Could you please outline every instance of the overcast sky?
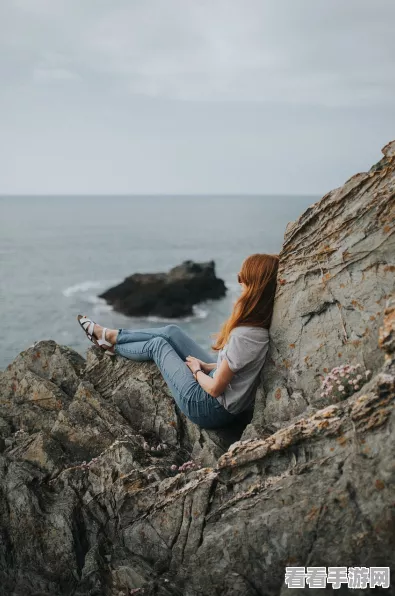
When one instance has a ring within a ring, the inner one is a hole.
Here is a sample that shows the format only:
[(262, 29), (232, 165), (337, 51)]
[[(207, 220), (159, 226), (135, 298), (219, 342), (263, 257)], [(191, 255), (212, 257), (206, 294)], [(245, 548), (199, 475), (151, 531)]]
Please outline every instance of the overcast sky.
[(0, 193), (263, 193), (302, 193), (323, 194), (342, 183), (353, 174), (367, 169), (380, 158), (382, 146), (395, 137), (395, 1), (389, 0), (0, 0)]

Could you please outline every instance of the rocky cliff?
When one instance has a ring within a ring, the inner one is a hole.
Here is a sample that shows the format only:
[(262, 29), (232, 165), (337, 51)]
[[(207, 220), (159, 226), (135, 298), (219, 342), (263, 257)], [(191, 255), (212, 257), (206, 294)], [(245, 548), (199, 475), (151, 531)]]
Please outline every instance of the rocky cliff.
[[(280, 258), (280, 271), (271, 336), (270, 354), (263, 370), (253, 418), (241, 438), (242, 426), (220, 431), (201, 431), (178, 411), (154, 363), (137, 363), (120, 358), (108, 359), (96, 346), (89, 349), (86, 361), (73, 350), (45, 340), (22, 352), (0, 376), (0, 594), (8, 596), (124, 596), (136, 593), (143, 595), (228, 596), (286, 595), (289, 591), (284, 582), (285, 566), (395, 566), (395, 409), (395, 253), (394, 248), (395, 142), (384, 148), (384, 158), (366, 174), (359, 174), (309, 208), (296, 222), (288, 225)], [(355, 382), (353, 392), (340, 400), (336, 392), (326, 395), (322, 388), (323, 377), (347, 362), (373, 371)], [(324, 593), (308, 587), (292, 590), (296, 594)], [(384, 593), (395, 594), (395, 581)], [(356, 595), (369, 592), (362, 588), (352, 590)], [(349, 593), (345, 584), (337, 593)]]
[(359, 362), (376, 373), (382, 365), (382, 356), (377, 347), (377, 334), (383, 319), (385, 302), (395, 286), (395, 240), (394, 235), (395, 213), (395, 140), (383, 149), (384, 158), (367, 172), (353, 176), (342, 187), (330, 192), (304, 212), (297, 221), (288, 224), (280, 257), (278, 285), (271, 329), (271, 345), (262, 376), (261, 391), (257, 401), (252, 428), (246, 432), (245, 437), (261, 434), (266, 425), (271, 430), (284, 426), (295, 416), (313, 411), (328, 402), (320, 397), (322, 377), (331, 369), (344, 362)]

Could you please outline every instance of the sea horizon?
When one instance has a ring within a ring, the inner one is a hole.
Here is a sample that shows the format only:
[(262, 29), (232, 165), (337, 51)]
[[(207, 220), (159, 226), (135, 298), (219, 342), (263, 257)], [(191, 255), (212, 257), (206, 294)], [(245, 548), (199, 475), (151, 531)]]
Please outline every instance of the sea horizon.
[(61, 198), (78, 198), (82, 197), (90, 198), (111, 197), (118, 198), (127, 197), (136, 198), (147, 197), (170, 198), (174, 197), (209, 198), (231, 198), (250, 197), (254, 198), (259, 197), (267, 198), (280, 197), (286, 198), (295, 197), (321, 197), (325, 194), (312, 193), (244, 193), (239, 193), (70, 193), (72, 194), (64, 193), (0, 193), (0, 198), (24, 198), (28, 197), (41, 198), (48, 198), (52, 197)]

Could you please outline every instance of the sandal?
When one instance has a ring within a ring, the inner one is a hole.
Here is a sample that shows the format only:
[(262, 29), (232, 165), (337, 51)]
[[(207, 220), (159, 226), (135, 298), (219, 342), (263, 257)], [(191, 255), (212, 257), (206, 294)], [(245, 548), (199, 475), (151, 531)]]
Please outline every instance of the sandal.
[[(86, 335), (91, 342), (105, 351), (106, 355), (111, 356), (116, 356), (115, 352), (110, 350), (115, 346), (109, 342), (105, 338), (106, 327), (103, 328), (102, 333), (102, 339), (96, 339), (93, 335), (94, 325), (97, 324), (86, 316), (78, 315), (77, 319), (80, 325), (83, 329)], [(108, 349), (103, 347), (104, 346), (108, 346)]]

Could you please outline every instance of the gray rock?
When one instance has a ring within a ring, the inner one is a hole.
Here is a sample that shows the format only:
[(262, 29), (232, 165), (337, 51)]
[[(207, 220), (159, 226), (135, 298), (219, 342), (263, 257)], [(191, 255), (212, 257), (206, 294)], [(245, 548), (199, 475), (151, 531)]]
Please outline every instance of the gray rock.
[(5, 419), (0, 417), (0, 437), (5, 438), (11, 435), (11, 429), (9, 425)]
[(13, 432), (22, 429), (32, 432), (37, 432), (44, 429), (49, 431), (57, 417), (60, 410), (68, 406), (84, 372), (85, 360), (76, 352), (65, 346), (59, 346), (52, 340), (38, 342), (31, 347), (20, 353), (4, 372), (0, 372), (0, 436), (7, 436)]
[(384, 158), (367, 173), (355, 175), (341, 187), (329, 193), (306, 210), (295, 222), (288, 224), (280, 257), (279, 273), (272, 324), (270, 330), (271, 341), (268, 356), (261, 374), (261, 391), (257, 398), (252, 428), (247, 429), (245, 437), (263, 434), (267, 425), (276, 425), (279, 429), (296, 415), (325, 406), (327, 402), (320, 397), (322, 378), (333, 368), (344, 363), (360, 363), (375, 373), (381, 368), (381, 357), (377, 348), (377, 332), (382, 323), (386, 299), (395, 289), (395, 238), (394, 234), (395, 208), (395, 140), (383, 148)]

